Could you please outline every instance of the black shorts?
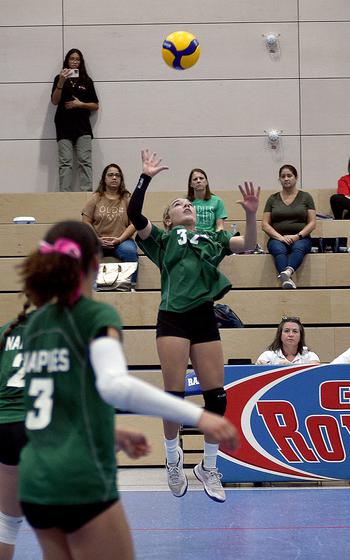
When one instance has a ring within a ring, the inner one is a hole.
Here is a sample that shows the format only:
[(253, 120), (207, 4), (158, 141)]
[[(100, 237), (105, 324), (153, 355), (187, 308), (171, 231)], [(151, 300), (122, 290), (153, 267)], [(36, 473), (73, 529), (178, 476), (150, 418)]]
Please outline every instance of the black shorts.
[(20, 453), (22, 449), (27, 442), (27, 438), (25, 429), (24, 422), (16, 422), (14, 423), (0, 424), (0, 463), (7, 465), (15, 466), (19, 464)]
[(90, 504), (68, 505), (44, 505), (25, 502), (21, 502), (23, 512), (29, 524), (35, 529), (45, 529), (58, 528), (65, 533), (71, 533), (79, 529), (114, 504), (118, 500), (114, 499), (106, 502), (102, 502)]
[(220, 340), (220, 335), (214, 312), (213, 302), (207, 302), (199, 306), (188, 311), (179, 313), (159, 310), (158, 314), (156, 335), (157, 337), (168, 336), (173, 336), (188, 339), (192, 344), (202, 343)]

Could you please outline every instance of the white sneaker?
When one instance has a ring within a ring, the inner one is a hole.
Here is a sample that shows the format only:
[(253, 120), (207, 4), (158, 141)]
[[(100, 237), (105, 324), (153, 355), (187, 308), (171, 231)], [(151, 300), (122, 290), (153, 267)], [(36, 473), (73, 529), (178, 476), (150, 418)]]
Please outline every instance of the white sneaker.
[(292, 275), (294, 271), (291, 268), (287, 268), (279, 274), (278, 278), (279, 278), (282, 284), (282, 289), (296, 289), (296, 285), (291, 278)]
[(282, 289), (296, 289), (296, 285), (293, 280), (289, 279), (283, 282), (282, 283)]
[(226, 499), (225, 492), (221, 482), (222, 475), (217, 468), (209, 469), (208, 470), (203, 467), (203, 461), (194, 467), (193, 471), (197, 479), (203, 484), (205, 492), (209, 497), (215, 501), (220, 502), (224, 502)]
[(289, 280), (291, 278), (292, 274), (292, 272), (290, 268), (286, 268), (285, 270), (280, 273), (278, 277), (282, 283)]
[(176, 497), (180, 497), (184, 496), (187, 490), (188, 485), (188, 481), (183, 469), (183, 453), (182, 448), (178, 447), (179, 458), (177, 463), (166, 463), (166, 468), (168, 483), (168, 485), (172, 493)]

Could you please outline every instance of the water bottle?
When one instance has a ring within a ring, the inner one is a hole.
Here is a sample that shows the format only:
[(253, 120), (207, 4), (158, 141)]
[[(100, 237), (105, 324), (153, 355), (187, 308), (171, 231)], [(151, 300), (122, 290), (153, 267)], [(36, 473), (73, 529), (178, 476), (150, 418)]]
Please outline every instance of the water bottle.
[(234, 222), (231, 226), (231, 230), (232, 236), (235, 236), (237, 233), (237, 224), (235, 223)]

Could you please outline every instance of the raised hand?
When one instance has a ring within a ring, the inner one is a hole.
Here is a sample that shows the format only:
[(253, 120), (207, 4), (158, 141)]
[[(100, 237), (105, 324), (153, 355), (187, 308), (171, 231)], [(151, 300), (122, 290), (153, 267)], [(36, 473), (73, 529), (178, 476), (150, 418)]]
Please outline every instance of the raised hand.
[(239, 184), (239, 189), (244, 199), (236, 202), (241, 205), (247, 213), (256, 213), (259, 205), (260, 187), (255, 188), (253, 182), (244, 181), (244, 188)]
[(72, 70), (72, 69), (67, 68), (63, 68), (60, 73), (60, 79), (65, 81), (71, 74)]
[(166, 166), (162, 165), (161, 164), (162, 159), (158, 157), (156, 153), (146, 149), (141, 151), (142, 162), (143, 166), (143, 173), (151, 177), (155, 176), (155, 175), (164, 170), (170, 169)]

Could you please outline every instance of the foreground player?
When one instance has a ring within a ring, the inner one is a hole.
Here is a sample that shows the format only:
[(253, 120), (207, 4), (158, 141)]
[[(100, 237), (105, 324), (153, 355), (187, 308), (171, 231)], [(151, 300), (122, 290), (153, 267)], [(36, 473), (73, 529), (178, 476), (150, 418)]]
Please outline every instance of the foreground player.
[[(23, 521), (23, 514), (17, 498), (18, 486), (18, 468), (20, 453), (27, 441), (24, 422), (24, 373), (22, 347), (23, 349), (23, 330), (28, 316), (26, 311), (30, 304), (26, 302), (23, 312), (13, 321), (3, 326), (0, 331), (0, 560), (12, 560), (18, 533)], [(116, 438), (118, 445), (118, 450), (123, 450), (130, 457), (136, 459), (149, 453), (150, 447), (144, 435), (139, 433), (125, 430), (116, 430)]]
[[(184, 398), (184, 377), (190, 360), (199, 379), (205, 404), (205, 409), (223, 416), (226, 408), (226, 394), (224, 388), (224, 363), (222, 346), (213, 308), (213, 301), (221, 298), (231, 287), (230, 281), (216, 269), (225, 255), (252, 250), (256, 247), (256, 212), (258, 207), (260, 187), (256, 191), (251, 183), (245, 183), (245, 188), (239, 187), (244, 200), (239, 202), (246, 212), (246, 235), (233, 237), (226, 231), (200, 233), (195, 231), (196, 213), (191, 201), (177, 197), (164, 212), (165, 231), (155, 226), (141, 213), (146, 189), (152, 177), (168, 167), (162, 165), (156, 154), (146, 150), (142, 152), (143, 172), (131, 198), (127, 212), (138, 233), (137, 241), (142, 250), (160, 268), (162, 297), (157, 322), (157, 345), (166, 391), (180, 397)], [(178, 444), (179, 423), (167, 419), (164, 423), (168, 484), (174, 496), (181, 497), (186, 493), (188, 483), (183, 468), (183, 453)], [(218, 440), (207, 434), (205, 440), (203, 461), (194, 468), (195, 475), (201, 481), (208, 496), (216, 501), (225, 502), (225, 493), (221, 483), (221, 476), (216, 467)]]
[(163, 417), (171, 421), (196, 425), (209, 436), (233, 448), (237, 445), (235, 428), (226, 420), (164, 393), (128, 375), (120, 338), (121, 323), (116, 311), (108, 305), (90, 300), (91, 292), (99, 264), (99, 242), (91, 227), (79, 222), (61, 222), (51, 228), (37, 251), (26, 259), (22, 269), (25, 291), (38, 309), (27, 325), (24, 338), (24, 367), (26, 376), (25, 401), (28, 442), (21, 454), (20, 473), (20, 499), (24, 514), (37, 535), (45, 558), (52, 560), (97, 560), (133, 559), (133, 547), (129, 527), (119, 497), (115, 479), (116, 469), (114, 442), (114, 407), (143, 414)]

